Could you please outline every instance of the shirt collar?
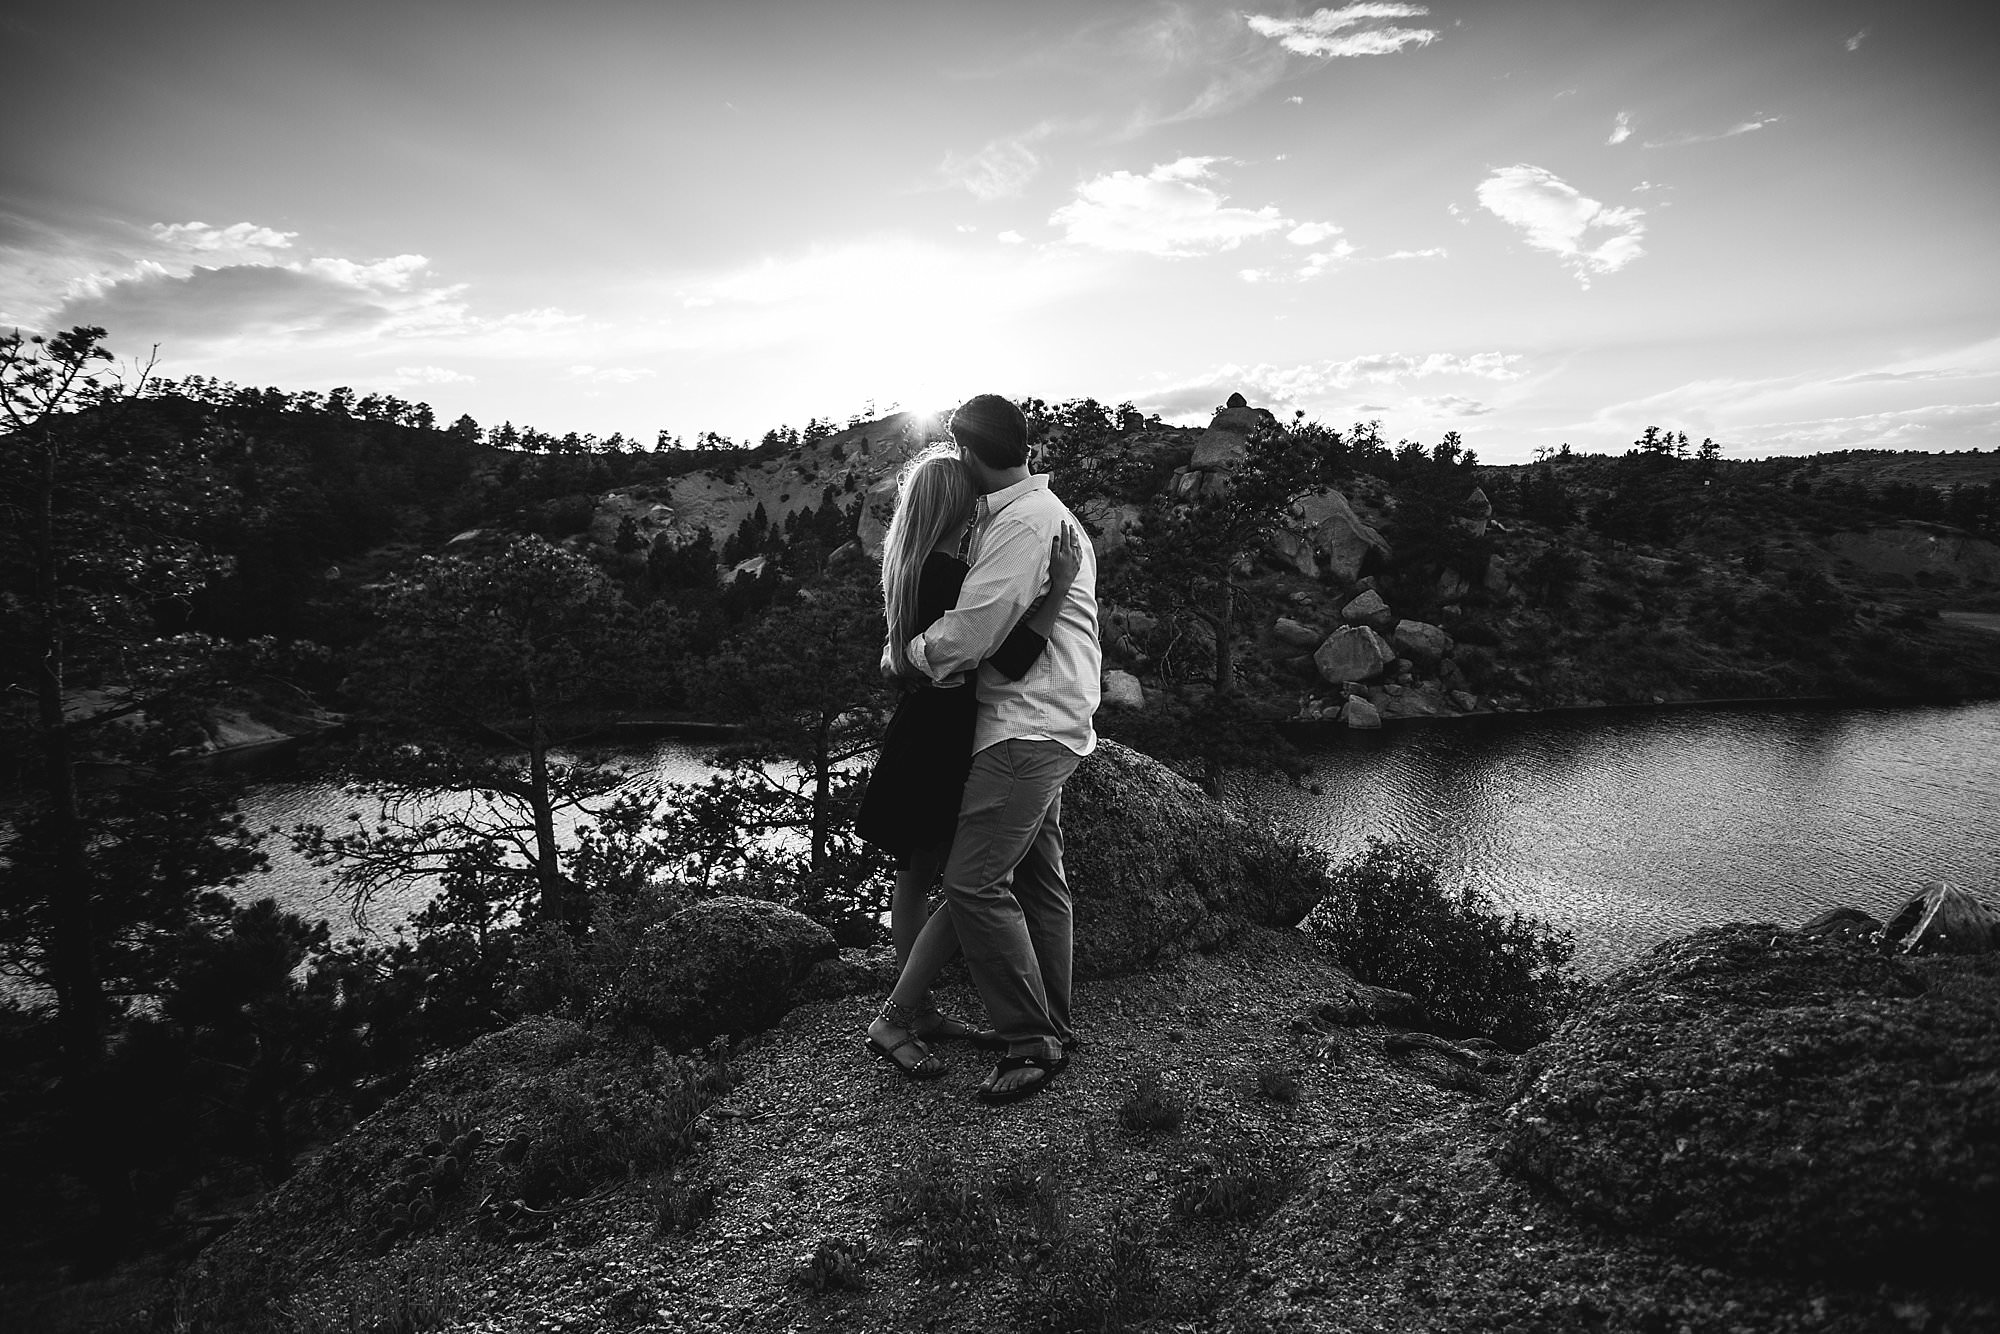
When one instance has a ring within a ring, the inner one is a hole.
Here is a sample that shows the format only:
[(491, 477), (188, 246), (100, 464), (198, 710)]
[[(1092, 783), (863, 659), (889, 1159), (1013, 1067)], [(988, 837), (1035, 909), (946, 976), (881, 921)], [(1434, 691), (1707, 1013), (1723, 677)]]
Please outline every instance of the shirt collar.
[(1029, 493), (1049, 490), (1049, 478), (1047, 474), (1034, 474), (1022, 481), (979, 498), (978, 521), (982, 523), (989, 522), (1010, 504)]

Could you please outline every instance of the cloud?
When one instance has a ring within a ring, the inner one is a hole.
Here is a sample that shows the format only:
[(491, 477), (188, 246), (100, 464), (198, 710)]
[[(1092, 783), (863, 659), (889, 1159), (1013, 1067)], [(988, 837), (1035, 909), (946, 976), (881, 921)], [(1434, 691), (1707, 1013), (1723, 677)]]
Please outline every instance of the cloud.
[(1003, 244), (1016, 245), (1023, 244), (1026, 238), (1016, 230), (1008, 229), (997, 234), (996, 239)]
[(1870, 33), (1870, 29), (1863, 28), (1845, 39), (1844, 44), (1845, 49), (1850, 52), (1857, 51)]
[(1285, 98), (1285, 103), (1289, 105), (1303, 105), (1304, 99), (1302, 95), (1292, 95)]
[(1805, 454), (1837, 450), (1872, 448), (1931, 452), (1989, 446), (2000, 433), (2000, 402), (1940, 404), (1886, 412), (1764, 423), (1730, 430), (1732, 453)]
[[(1135, 399), (1138, 405), (1170, 418), (1207, 411), (1233, 392), (1243, 392), (1254, 403), (1285, 408), (1322, 404), (1334, 396), (1359, 386), (1388, 387), (1436, 377), (1457, 377), (1501, 383), (1523, 378), (1522, 355), (1492, 351), (1469, 354), (1435, 352), (1426, 354), (1380, 353), (1287, 366), (1226, 364)], [(1450, 394), (1414, 401), (1430, 405), (1433, 415), (1477, 415), (1487, 410), (1477, 399)], [(1350, 410), (1381, 412), (1382, 406), (1362, 404)]]
[(584, 364), (567, 367), (568, 378), (596, 385), (615, 384), (622, 385), (655, 378), (658, 372), (650, 368), (614, 367), (600, 367)]
[(1050, 223), (1063, 229), (1065, 239), (1073, 244), (1107, 251), (1148, 254), (1164, 258), (1184, 258), (1233, 250), (1245, 241), (1266, 237), (1300, 225), (1270, 204), (1255, 210), (1227, 205), (1224, 196), (1200, 182), (1213, 176), (1208, 167), (1217, 157), (1185, 157), (1156, 167), (1143, 176), (1120, 170), (1083, 183), (1077, 189), (1076, 198), (1051, 214)]
[(1476, 189), (1481, 206), (1521, 232), (1527, 245), (1558, 255), (1585, 288), (1591, 277), (1618, 271), (1645, 253), (1639, 241), (1644, 232), (1643, 210), (1633, 207), (1612, 208), (1587, 197), (1543, 168), (1521, 163), (1495, 172)]
[(1624, 142), (1632, 136), (1630, 112), (1620, 111), (1616, 116), (1614, 126), (1606, 141), (1607, 145), (1616, 145)]
[(938, 169), (950, 184), (966, 190), (983, 202), (1018, 195), (1041, 170), (1043, 159), (1035, 146), (1054, 132), (1054, 124), (1045, 121), (1021, 133), (993, 140), (976, 152), (964, 155), (949, 153)]
[(446, 368), (432, 365), (400, 366), (395, 369), (396, 380), (404, 384), (435, 384), (476, 383), (477, 377)]
[(1443, 247), (1431, 247), (1418, 250), (1397, 250), (1384, 257), (1388, 260), (1448, 258), (1448, 250)]
[(219, 228), (199, 221), (174, 224), (152, 224), (149, 229), (154, 236), (169, 246), (199, 253), (252, 249), (269, 250), (289, 248), (300, 233), (280, 231), (245, 221)]
[(1898, 372), (1880, 371), (1852, 374), (1828, 382), (1835, 385), (1888, 382), (1915, 382), (1957, 379), (1981, 376), (1994, 373), (1990, 371), (1979, 371), (1962, 368), (1933, 368)]
[(1420, 413), (1431, 416), (1466, 417), (1485, 415), (1493, 411), (1491, 407), (1481, 401), (1458, 395), (1447, 395), (1431, 397), (1417, 397), (1409, 400), (1409, 407)]
[(1338, 8), (1323, 8), (1304, 18), (1280, 18), (1255, 14), (1246, 16), (1250, 29), (1263, 36), (1277, 39), (1285, 50), (1301, 55), (1325, 59), (1397, 53), (1410, 46), (1426, 46), (1439, 36), (1433, 29), (1390, 26), (1367, 26), (1386, 20), (1423, 17), (1430, 11), (1423, 5), (1362, 2)]
[(1676, 147), (1717, 141), (1750, 133), (1780, 122), (1785, 118), (1777, 115), (1769, 115), (1738, 123), (1722, 131), (1710, 133), (1687, 133), (1656, 140), (1644, 141), (1643, 147), (1650, 149), (1668, 147)]
[(1321, 222), (1307, 222), (1299, 225), (1286, 234), (1286, 240), (1296, 245), (1313, 245), (1341, 232), (1341, 228), (1333, 224)]
[(351, 282), (315, 268), (271, 265), (233, 265), (215, 268), (197, 266), (184, 276), (156, 269), (87, 287), (53, 313), (52, 326), (91, 324), (119, 330), (124, 336), (165, 343), (214, 341), (245, 335), (304, 337), (388, 331), (404, 316), (422, 316), (455, 293), (441, 291), (413, 301), (392, 289)]

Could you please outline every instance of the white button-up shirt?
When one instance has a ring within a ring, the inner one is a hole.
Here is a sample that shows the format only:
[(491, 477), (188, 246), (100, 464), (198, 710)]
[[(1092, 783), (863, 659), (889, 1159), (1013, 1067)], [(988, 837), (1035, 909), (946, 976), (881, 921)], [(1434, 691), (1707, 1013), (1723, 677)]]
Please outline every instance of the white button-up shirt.
[(917, 635), (909, 644), (909, 659), (938, 681), (977, 665), (978, 712), (973, 747), (975, 753), (1007, 739), (1053, 740), (1083, 757), (1097, 745), (1092, 719), (1100, 700), (1101, 657), (1095, 589), (1095, 555), (1088, 540), (1082, 541), (1082, 562), (1050, 634), (1046, 650), (1022, 679), (1010, 682), (984, 663), (1047, 587), (1051, 541), (1070, 523), (1082, 537), (1082, 526), (1049, 489), (1047, 475), (1036, 475), (981, 499), (970, 548), (970, 568), (954, 609)]

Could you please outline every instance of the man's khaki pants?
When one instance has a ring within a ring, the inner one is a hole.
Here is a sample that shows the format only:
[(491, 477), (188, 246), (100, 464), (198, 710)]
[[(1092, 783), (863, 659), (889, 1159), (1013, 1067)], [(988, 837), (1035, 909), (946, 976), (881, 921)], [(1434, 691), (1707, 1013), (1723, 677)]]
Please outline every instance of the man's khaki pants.
[(1061, 790), (1080, 758), (1060, 742), (1008, 740), (983, 749), (974, 756), (942, 885), (970, 971), (997, 1035), (1012, 1042), (1071, 1037), (1072, 903), (1064, 875), (1060, 821)]

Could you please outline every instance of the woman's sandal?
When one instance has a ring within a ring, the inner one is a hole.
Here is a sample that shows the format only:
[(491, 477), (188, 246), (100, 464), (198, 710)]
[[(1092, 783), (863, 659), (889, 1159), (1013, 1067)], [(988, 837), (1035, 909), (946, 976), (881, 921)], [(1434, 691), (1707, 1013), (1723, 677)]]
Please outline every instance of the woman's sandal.
[(918, 1027), (911, 1030), (928, 1041), (964, 1041), (978, 1044), (983, 1031), (962, 1019), (934, 1008), (918, 1018)]
[[(919, 1037), (909, 1033), (902, 1040), (885, 1046), (872, 1038), (865, 1039), (867, 1049), (874, 1055), (884, 1060), (906, 1078), (915, 1081), (926, 1081), (938, 1078), (947, 1072), (943, 1063)], [(913, 1065), (905, 1065), (894, 1053), (911, 1046), (920, 1053), (920, 1059)]]
[[(996, 1066), (988, 1083), (980, 1086), (976, 1091), (979, 1099), (989, 1104), (1005, 1104), (1022, 1100), (1040, 1092), (1068, 1067), (1071, 1058), (1066, 1054), (1052, 1059), (1043, 1054), (1022, 1056), (1010, 1055), (1002, 1058)], [(1037, 1069), (1045, 1072), (1041, 1078), (1003, 1090), (994, 1088), (991, 1083), (1005, 1075), (1023, 1069)]]
[[(870, 1053), (887, 1062), (908, 1080), (923, 1081), (935, 1079), (947, 1073), (945, 1065), (913, 1029), (916, 1018), (892, 1001), (886, 1001), (878, 1016), (893, 1027), (902, 1029), (906, 1035), (899, 1041), (884, 1045), (871, 1036), (865, 1039), (866, 1048)], [(914, 1048), (920, 1058), (912, 1064), (905, 1064), (895, 1054), (906, 1048)]]

